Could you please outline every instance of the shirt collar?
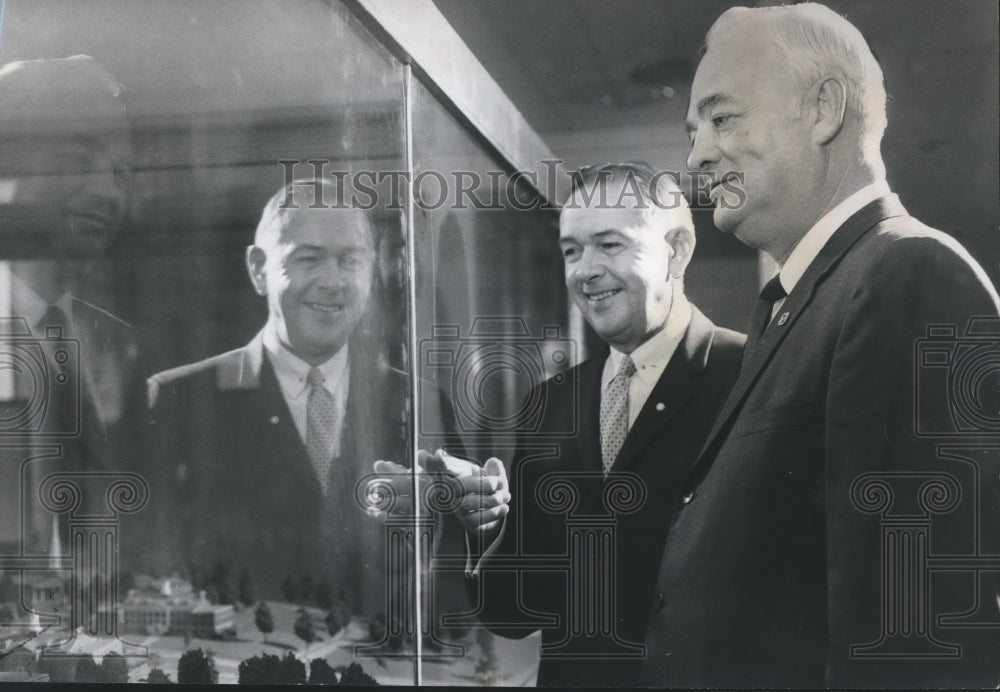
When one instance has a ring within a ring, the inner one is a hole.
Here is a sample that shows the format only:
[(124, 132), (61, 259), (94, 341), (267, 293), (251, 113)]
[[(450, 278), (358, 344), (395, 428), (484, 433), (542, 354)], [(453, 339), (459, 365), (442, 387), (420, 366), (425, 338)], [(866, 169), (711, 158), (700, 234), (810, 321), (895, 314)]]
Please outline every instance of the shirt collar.
[(869, 185), (852, 194), (820, 218), (808, 232), (802, 237), (785, 262), (779, 274), (781, 283), (787, 294), (790, 294), (809, 266), (832, 235), (853, 215), (867, 205), (879, 198), (890, 194), (888, 183), (883, 179)]
[[(302, 396), (308, 389), (307, 376), (312, 367), (281, 344), (273, 324), (269, 321), (265, 327), (263, 334), (263, 346), (269, 357), (280, 385), (287, 395), (293, 399)], [(347, 369), (348, 357), (348, 348), (346, 344), (334, 356), (318, 366), (325, 378), (323, 388), (332, 393), (336, 393)]]
[[(35, 333), (36, 329), (48, 310), (49, 304), (40, 296), (22, 279), (14, 272), (10, 272), (12, 301), (11, 312), (12, 316), (24, 318), (35, 336), (45, 337), (45, 335)], [(73, 297), (69, 292), (65, 292), (52, 305), (59, 308), (65, 314), (68, 325), (71, 331), (75, 331), (75, 326), (73, 322)]]
[[(688, 328), (692, 315), (692, 307), (682, 292), (675, 291), (672, 305), (664, 328), (636, 348), (630, 355), (636, 368), (635, 376), (647, 385), (652, 385), (659, 379)], [(612, 376), (617, 373), (626, 354), (612, 347), (610, 353)]]

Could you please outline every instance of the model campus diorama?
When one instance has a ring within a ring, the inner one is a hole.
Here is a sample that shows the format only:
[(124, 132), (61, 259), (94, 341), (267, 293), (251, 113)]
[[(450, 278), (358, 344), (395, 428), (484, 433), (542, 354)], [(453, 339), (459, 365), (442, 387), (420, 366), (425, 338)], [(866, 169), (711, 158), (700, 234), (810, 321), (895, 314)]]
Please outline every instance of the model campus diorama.
[[(230, 580), (224, 568), (217, 567), (197, 589), (183, 577), (155, 578), (139, 575), (116, 606), (88, 613), (89, 622), (71, 632), (69, 625), (71, 579), (58, 572), (26, 571), (20, 576), (9, 571), (0, 578), (0, 682), (163, 682), (244, 683), (405, 684), (412, 674), (412, 658), (407, 656), (409, 644), (398, 637), (387, 636), (381, 617), (370, 619), (352, 615), (342, 593), (333, 597), (324, 583), (313, 584), (307, 579), (287, 587), (289, 602), (243, 601), (252, 597), (245, 579)], [(455, 656), (438, 656), (427, 678), (459, 684), (518, 683), (499, 678), (500, 657), (530, 655), (531, 643), (498, 643), (483, 629), (467, 631)], [(380, 642), (380, 655), (359, 653), (358, 649)], [(233, 599), (233, 603), (213, 603), (213, 599)], [(499, 647), (519, 649), (505, 654)], [(86, 591), (85, 604), (93, 602)], [(235, 590), (229, 583), (238, 580)]]

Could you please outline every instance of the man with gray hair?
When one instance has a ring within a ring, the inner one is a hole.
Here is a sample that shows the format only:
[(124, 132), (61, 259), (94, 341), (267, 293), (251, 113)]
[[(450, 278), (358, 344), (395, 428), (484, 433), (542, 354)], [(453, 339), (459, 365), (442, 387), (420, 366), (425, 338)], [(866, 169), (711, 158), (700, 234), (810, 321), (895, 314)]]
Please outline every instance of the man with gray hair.
[[(689, 168), (712, 178), (715, 225), (774, 258), (781, 270), (765, 287), (753, 316), (741, 372), (692, 470), (683, 480), (683, 498), (670, 526), (657, 586), (665, 604), (651, 618), (643, 682), (656, 685), (803, 687), (836, 686), (995, 686), (1000, 677), (996, 571), (998, 498), (996, 454), (939, 448), (955, 428), (954, 395), (989, 406), (990, 388), (982, 379), (955, 393), (923, 376), (944, 361), (920, 358), (921, 342), (937, 334), (935, 347), (946, 354), (998, 312), (998, 298), (982, 269), (956, 241), (909, 216), (886, 182), (879, 146), (887, 122), (882, 70), (858, 29), (822, 5), (808, 4), (726, 11), (712, 27), (694, 80), (687, 117), (691, 141)], [(724, 185), (741, 179), (746, 201), (738, 206), (723, 203)], [(996, 446), (987, 426), (977, 429)]]

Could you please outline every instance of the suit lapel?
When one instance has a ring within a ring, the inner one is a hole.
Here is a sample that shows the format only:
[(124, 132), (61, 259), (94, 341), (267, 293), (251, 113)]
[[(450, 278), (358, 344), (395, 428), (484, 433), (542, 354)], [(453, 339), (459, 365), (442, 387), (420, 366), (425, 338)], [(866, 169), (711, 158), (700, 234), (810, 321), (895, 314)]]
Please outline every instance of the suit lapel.
[(580, 418), (576, 437), (581, 470), (598, 471), (603, 468), (600, 445), (600, 422), (601, 380), (608, 351), (604, 348), (602, 353), (588, 360), (581, 365), (579, 374), (580, 380), (579, 394), (580, 399)]
[(697, 308), (693, 308), (691, 322), (682, 340), (647, 399), (634, 424), (629, 432), (612, 468), (615, 472), (626, 470), (635, 464), (643, 450), (668, 429), (668, 424), (694, 393), (696, 389), (696, 376), (705, 369), (713, 335), (713, 325)]
[(217, 373), (219, 387), (223, 396), (228, 392), (234, 395), (234, 400), (245, 402), (243, 407), (234, 406), (234, 410), (244, 409), (239, 418), (241, 426), (246, 425), (248, 430), (257, 432), (246, 437), (255, 448), (248, 450), (252, 458), (260, 459), (265, 465), (280, 464), (289, 467), (302, 483), (302, 488), (311, 488), (318, 493), (320, 488), (305, 446), (295, 425), (271, 365), (264, 352), (261, 331), (247, 347), (234, 353), (234, 358), (222, 364)]
[(728, 429), (768, 362), (814, 296), (817, 286), (831, 273), (842, 258), (861, 237), (879, 223), (889, 218), (907, 214), (894, 194), (877, 200), (867, 205), (847, 220), (830, 238), (810, 265), (762, 336), (749, 360), (745, 363), (704, 445), (695, 466), (695, 471), (701, 471), (711, 458), (710, 450), (719, 442), (724, 431)]

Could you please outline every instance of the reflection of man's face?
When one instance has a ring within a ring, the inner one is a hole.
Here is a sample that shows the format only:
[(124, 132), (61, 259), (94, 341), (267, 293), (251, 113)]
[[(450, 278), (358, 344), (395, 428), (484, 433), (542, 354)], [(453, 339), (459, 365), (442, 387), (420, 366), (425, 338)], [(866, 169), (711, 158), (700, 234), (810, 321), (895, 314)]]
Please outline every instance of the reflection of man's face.
[(122, 223), (127, 205), (127, 182), (125, 178), (128, 150), (127, 137), (121, 133), (114, 135), (77, 133), (36, 140), (30, 151), (18, 156), (16, 177), (7, 178), (4, 183), (11, 188), (13, 193), (9, 202), (23, 220), (20, 232), (31, 237), (23, 240), (33, 243), (32, 252), (44, 257), (93, 257), (103, 255)]
[[(279, 339), (294, 353), (311, 364), (320, 364), (334, 355), (346, 342), (368, 308), (371, 291), (375, 253), (368, 219), (362, 211), (351, 209), (300, 209), (288, 216), (279, 236), (262, 249), (266, 256), (263, 262), (263, 287), (268, 299), (270, 320), (277, 326)], [(255, 279), (259, 292), (262, 286)]]
[[(715, 186), (709, 195), (716, 205), (714, 221), (721, 230), (734, 233), (743, 242), (758, 248), (770, 248), (775, 235), (789, 232), (800, 216), (794, 207), (811, 201), (796, 199), (796, 191), (811, 183), (806, 165), (812, 143), (804, 119), (800, 117), (788, 70), (778, 56), (772, 39), (757, 23), (745, 27), (733, 28), (718, 36), (701, 61), (693, 83), (687, 120), (693, 143), (687, 162), (690, 169), (714, 173)], [(744, 174), (745, 201), (735, 209), (719, 201), (727, 193), (719, 183), (728, 172)]]
[[(587, 321), (604, 341), (628, 353), (665, 324), (672, 298), (669, 268), (671, 249), (665, 238), (669, 227), (658, 227), (664, 219), (664, 213), (635, 208), (636, 200), (632, 195), (622, 196), (623, 181), (607, 181), (606, 207), (586, 208), (579, 195), (574, 195), (575, 204), (567, 205), (560, 216), (560, 244), (564, 254), (566, 283), (569, 294)], [(602, 197), (598, 192), (593, 199), (594, 203)], [(620, 197), (622, 208), (615, 208)]]

